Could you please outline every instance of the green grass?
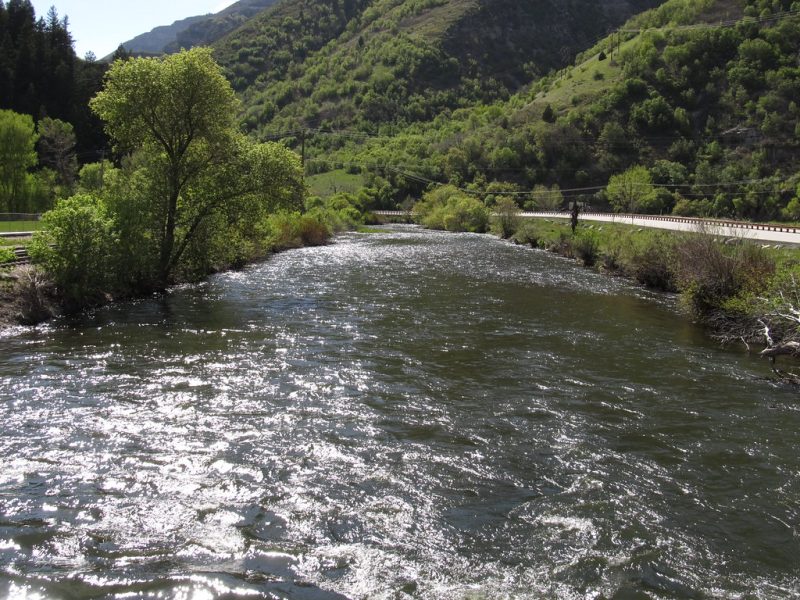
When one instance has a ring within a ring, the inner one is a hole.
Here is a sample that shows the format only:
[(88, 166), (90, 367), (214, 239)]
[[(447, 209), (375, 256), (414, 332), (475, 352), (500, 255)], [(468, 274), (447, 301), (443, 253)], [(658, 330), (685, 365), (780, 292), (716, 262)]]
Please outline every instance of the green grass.
[[(597, 239), (601, 255), (621, 250), (623, 255), (646, 245), (656, 239), (665, 239), (669, 236), (685, 236), (693, 234), (682, 232), (674, 232), (631, 225), (608, 223), (590, 223), (582, 220), (578, 227), (578, 232), (592, 232)], [(571, 228), (568, 219), (524, 219), (520, 231), (519, 241), (526, 243), (527, 239), (523, 234), (527, 231), (529, 236), (538, 241), (538, 248), (551, 249), (557, 247), (560, 241), (573, 239)], [(773, 259), (777, 265), (800, 265), (800, 248), (788, 246), (777, 247), (773, 244), (763, 250)], [(756, 240), (755, 245), (760, 246), (764, 245)], [(743, 243), (751, 243), (745, 239)]]
[(37, 221), (0, 221), (0, 232), (4, 233), (37, 231), (42, 228), (41, 222)]
[(311, 195), (327, 198), (332, 196), (339, 192), (343, 192), (355, 194), (364, 186), (364, 181), (361, 174), (352, 174), (348, 173), (344, 170), (336, 170), (307, 177), (306, 182), (309, 188)]

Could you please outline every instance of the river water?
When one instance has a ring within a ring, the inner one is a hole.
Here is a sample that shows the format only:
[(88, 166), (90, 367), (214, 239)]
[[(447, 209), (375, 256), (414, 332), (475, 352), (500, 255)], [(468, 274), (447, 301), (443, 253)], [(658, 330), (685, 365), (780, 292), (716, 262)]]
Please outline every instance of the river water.
[(797, 390), (771, 382), (768, 364), (738, 350), (722, 351), (678, 313), (674, 300), (580, 268), (565, 260), (484, 236), (443, 234), (396, 226), (378, 234), (348, 234), (329, 247), (290, 251), (241, 272), (218, 275), (202, 285), (177, 288), (165, 297), (108, 307), (82, 318), (6, 334), (0, 341), (0, 597), (35, 599), (142, 598), (460, 599), (499, 598), (787, 598), (800, 596), (800, 400)]

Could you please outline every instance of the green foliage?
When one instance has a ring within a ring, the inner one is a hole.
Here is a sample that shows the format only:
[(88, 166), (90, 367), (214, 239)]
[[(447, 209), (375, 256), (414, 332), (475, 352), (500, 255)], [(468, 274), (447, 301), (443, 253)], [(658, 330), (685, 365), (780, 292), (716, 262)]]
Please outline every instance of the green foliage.
[(700, 235), (688, 238), (676, 248), (676, 276), (686, 304), (697, 317), (706, 317), (724, 309), (726, 303), (744, 295), (758, 294), (763, 291), (775, 272), (776, 265), (774, 260), (761, 248), (752, 244), (742, 243), (732, 247), (720, 245), (712, 236)]
[(104, 145), (104, 138), (98, 122), (91, 117), (87, 103), (100, 86), (105, 63), (84, 61), (76, 57), (66, 17), (61, 19), (53, 7), (44, 18), (38, 18), (29, 0), (15, 0), (0, 4), (0, 108), (40, 117), (45, 116), (71, 123), (75, 126), (78, 142), (82, 151), (92, 151)]
[(325, 211), (314, 211), (304, 214), (298, 212), (280, 211), (269, 216), (264, 225), (264, 229), (269, 249), (274, 252), (306, 246), (317, 246), (327, 244), (334, 232), (334, 227), (326, 218)]
[(538, 184), (533, 190), (531, 200), (527, 202), (525, 208), (529, 210), (548, 211), (557, 211), (561, 209), (564, 204), (564, 198), (557, 184), (549, 188)]
[(630, 242), (624, 257), (625, 268), (636, 281), (649, 288), (671, 292), (678, 291), (676, 280), (676, 250), (677, 244), (681, 243), (675, 235), (660, 232), (654, 233)]
[(197, 248), (194, 238), (203, 231), (203, 222), (231, 195), (227, 186), (232, 184), (237, 193), (241, 163), (231, 168), (231, 154), (242, 156), (248, 152), (242, 143), (236, 140), (234, 118), (237, 106), (233, 91), (214, 62), (208, 49), (194, 49), (161, 59), (146, 58), (114, 62), (107, 75), (105, 88), (92, 100), (92, 108), (104, 121), (118, 151), (124, 152), (142, 148), (148, 156), (147, 168), (151, 171), (153, 180), (164, 180), (164, 186), (152, 190), (160, 195), (156, 230), (159, 244), (158, 282), (164, 286), (174, 279), (184, 253), (191, 246)]
[(490, 220), (492, 233), (499, 236), (504, 239), (511, 238), (516, 232), (521, 225), (520, 209), (514, 200), (508, 197), (503, 197), (493, 206), (493, 213)]
[(20, 114), (7, 110), (0, 110), (0, 212), (25, 212), (28, 207), (28, 202), (26, 186), (26, 177), (29, 169), (36, 165), (37, 161), (35, 146), (38, 137), (35, 131), (33, 120), (30, 116)]
[(590, 229), (581, 229), (574, 237), (572, 241), (572, 249), (575, 256), (582, 261), (584, 266), (591, 267), (595, 265), (598, 259), (600, 252), (600, 241), (596, 232)]
[[(386, 123), (402, 128), (475, 103), (487, 104), (505, 100), (537, 75), (566, 65), (580, 48), (580, 41), (600, 34), (636, 9), (627, 5), (611, 9), (602, 3), (581, 3), (556, 12), (549, 3), (539, 0), (521, 4), (456, 0), (299, 0), (277, 4), (216, 43), (216, 55), (244, 100), (246, 126), (260, 136), (304, 126), (325, 126), (372, 131)], [(525, 28), (507, 26), (510, 21), (528, 23)], [(324, 151), (325, 142), (313, 151)], [(481, 28), (487, 35), (473, 35)]]
[[(800, 131), (800, 70), (796, 65), (796, 40), (800, 40), (800, 17), (785, 16), (775, 22), (715, 28), (724, 8), (711, 1), (669, 0), (631, 23), (630, 29), (661, 27), (665, 29), (623, 36), (619, 50), (607, 39), (580, 57), (577, 65), (558, 76), (543, 77), (516, 95), (490, 101), (461, 93), (462, 104), (421, 124), (395, 110), (406, 101), (396, 94), (385, 98), (391, 87), (391, 60), (377, 69), (366, 69), (365, 86), (372, 75), (374, 100), (385, 109), (379, 137), (351, 140), (326, 136), (313, 144), (313, 152), (325, 152), (326, 159), (359, 165), (366, 176), (373, 165), (397, 165), (410, 174), (482, 193), (489, 182), (513, 185), (520, 189), (596, 187), (637, 165), (650, 169), (652, 190), (643, 187), (644, 195), (624, 200), (627, 210), (666, 214), (675, 207), (678, 213), (753, 219), (791, 218), (784, 210), (794, 195), (787, 190), (786, 174), (800, 171), (796, 131)], [(373, 168), (387, 182), (394, 205), (425, 192), (420, 180)], [(347, 114), (340, 123), (368, 129), (359, 118), (359, 105), (343, 107), (347, 95), (320, 109), (325, 116)], [(726, 19), (741, 16), (741, 8), (725, 6)], [(671, 25), (691, 25), (700, 22), (713, 26), (680, 29)], [(365, 34), (365, 51), (379, 46)], [(590, 204), (599, 208), (609, 197), (597, 197)], [(353, 57), (352, 65), (365, 66), (365, 57)], [(598, 61), (600, 50), (612, 55), (612, 60)], [(293, 87), (294, 98), (305, 93), (299, 83)], [(549, 106), (554, 118), (542, 121), (542, 115)], [(342, 59), (338, 45), (330, 54)], [(426, 108), (440, 98), (431, 94)], [(525, 208), (541, 208), (530, 201)]]
[(109, 178), (111, 178), (116, 170), (114, 166), (111, 162), (106, 160), (101, 162), (93, 163), (88, 163), (82, 166), (79, 172), (78, 179), (80, 190), (86, 192), (101, 192)]
[(634, 166), (621, 174), (612, 176), (606, 189), (607, 198), (616, 212), (635, 213), (641, 210), (653, 210), (656, 206), (657, 196), (648, 169), (643, 166)]
[(0, 245), (0, 265), (13, 261), (16, 257), (14, 251), (10, 248), (5, 247)]
[(79, 308), (97, 301), (102, 292), (106, 291), (110, 279), (109, 260), (114, 244), (113, 222), (99, 198), (85, 194), (79, 194), (58, 203), (55, 209), (45, 214), (42, 219), (44, 230), (36, 234), (29, 248), (30, 255), (35, 262), (41, 264), (53, 279), (67, 307), (72, 309)]
[(452, 186), (443, 186), (426, 193), (422, 200), (414, 206), (413, 215), (414, 220), (427, 228), (443, 230), (454, 232), (465, 232), (482, 233), (486, 232), (489, 224), (490, 212), (488, 208), (476, 198), (467, 195)]
[(74, 182), (78, 169), (78, 165), (75, 150), (77, 142), (73, 126), (69, 123), (56, 119), (45, 117), (37, 123), (39, 160), (43, 166), (51, 168), (57, 174), (57, 184), (70, 188)]

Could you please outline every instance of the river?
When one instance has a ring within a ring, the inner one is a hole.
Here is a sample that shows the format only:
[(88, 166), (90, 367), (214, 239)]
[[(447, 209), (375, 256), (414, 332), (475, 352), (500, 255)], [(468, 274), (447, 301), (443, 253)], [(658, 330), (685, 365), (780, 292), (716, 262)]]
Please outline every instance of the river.
[(83, 317), (5, 334), (0, 343), (0, 597), (35, 599), (153, 598), (444, 599), (553, 598), (636, 600), (650, 598), (788, 598), (800, 596), (800, 400), (797, 390), (772, 381), (768, 364), (737, 349), (722, 350), (680, 314), (673, 297), (648, 293), (625, 281), (592, 273), (563, 259), (485, 236), (435, 233), (400, 225), (376, 234), (346, 234), (330, 246), (288, 252), (239, 272), (217, 275), (201, 285), (177, 287), (164, 297), (106, 307)]

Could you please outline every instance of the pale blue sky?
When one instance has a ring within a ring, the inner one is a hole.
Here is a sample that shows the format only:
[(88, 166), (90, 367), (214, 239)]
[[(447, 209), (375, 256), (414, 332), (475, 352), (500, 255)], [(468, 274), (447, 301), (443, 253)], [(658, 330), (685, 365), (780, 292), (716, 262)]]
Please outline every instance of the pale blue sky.
[(55, 6), (60, 17), (69, 16), (69, 29), (75, 41), (75, 48), (78, 56), (83, 57), (87, 51), (93, 51), (98, 58), (108, 55), (116, 49), (119, 44), (161, 25), (168, 25), (177, 20), (191, 16), (217, 12), (236, 1), (233, 0), (31, 0), (38, 16), (45, 16), (51, 6)]

